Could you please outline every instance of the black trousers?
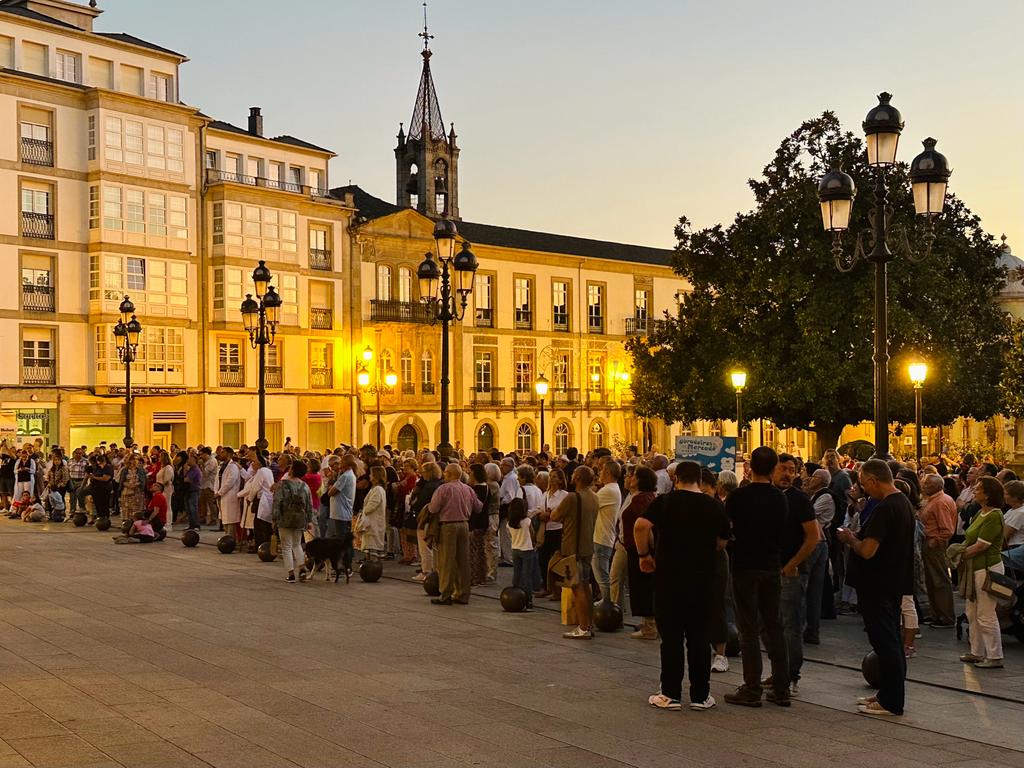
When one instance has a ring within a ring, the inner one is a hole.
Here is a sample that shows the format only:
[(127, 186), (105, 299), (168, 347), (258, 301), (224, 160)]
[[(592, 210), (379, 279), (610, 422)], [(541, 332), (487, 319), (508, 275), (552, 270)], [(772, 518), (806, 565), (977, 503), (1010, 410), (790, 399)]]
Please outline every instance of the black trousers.
[(111, 494), (112, 494), (111, 484), (106, 482), (94, 482), (91, 484), (92, 492), (92, 496), (97, 517), (108, 517), (110, 514)]
[(654, 596), (654, 574), (644, 574), (640, 568), (638, 552), (634, 549), (626, 548), (629, 592), (629, 599), (631, 611), (635, 616), (647, 617), (656, 616)]
[(688, 594), (657, 591), (655, 595), (655, 619), (661, 639), (661, 693), (669, 698), (680, 700), (684, 673), (684, 662), (688, 656), (690, 688), (690, 702), (704, 702), (710, 694), (711, 652), (709, 632), (712, 610), (710, 595), (704, 594)]
[(762, 660), (760, 638), (763, 634), (771, 663), (774, 689), (777, 695), (788, 696), (790, 680), (788, 658), (783, 633), (780, 613), (781, 571), (733, 570), (732, 579), (738, 629), (740, 636), (744, 685), (756, 692), (761, 692)]
[(261, 544), (270, 541), (273, 533), (273, 524), (257, 517), (254, 520), (254, 542), (257, 548)]
[(882, 595), (866, 590), (858, 590), (858, 608), (864, 622), (870, 644), (878, 657), (881, 671), (882, 685), (877, 694), (878, 701), (885, 709), (898, 715), (904, 713), (906, 662), (900, 628), (901, 612), (901, 597), (891, 595)]
[(562, 534), (561, 528), (554, 530), (545, 530), (544, 535), (544, 541), (538, 549), (538, 560), (539, 568), (543, 583), (547, 585), (547, 571), (550, 560), (553, 554), (560, 549)]

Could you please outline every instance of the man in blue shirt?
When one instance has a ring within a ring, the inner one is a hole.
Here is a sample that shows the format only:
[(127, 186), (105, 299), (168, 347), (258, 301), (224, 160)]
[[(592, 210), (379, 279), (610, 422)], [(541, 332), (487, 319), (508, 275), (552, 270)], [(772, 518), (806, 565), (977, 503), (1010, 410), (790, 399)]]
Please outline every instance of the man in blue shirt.
[[(342, 457), (340, 474), (329, 490), (330, 502), (330, 514), (332, 535), (337, 538), (344, 538), (351, 532), (356, 486), (355, 469), (356, 465), (355, 458), (349, 455)], [(345, 562), (351, 562), (353, 554), (352, 544), (350, 543), (347, 552), (348, 558)]]

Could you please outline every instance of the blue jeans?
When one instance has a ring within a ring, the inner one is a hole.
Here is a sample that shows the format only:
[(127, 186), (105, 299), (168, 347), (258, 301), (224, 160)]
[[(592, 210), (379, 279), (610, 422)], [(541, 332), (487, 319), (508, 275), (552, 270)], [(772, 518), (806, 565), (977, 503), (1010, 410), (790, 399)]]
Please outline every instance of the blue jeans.
[(186, 500), (186, 504), (189, 520), (189, 527), (193, 529), (200, 529), (200, 524), (198, 510), (198, 504), (199, 492), (191, 490), (187, 493)]
[(1019, 545), (1003, 553), (1003, 558), (1004, 564), (1008, 567), (1017, 570), (1024, 575), (1024, 545)]
[(531, 607), (533, 603), (533, 591), (541, 587), (537, 553), (536, 549), (524, 550), (512, 549), (513, 561), (513, 576), (512, 585), (521, 588), (527, 595), (527, 606)]
[(819, 635), (823, 601), (823, 594), (829, 563), (829, 550), (827, 542), (823, 540), (818, 542), (805, 564), (807, 573), (806, 616), (806, 634), (816, 639)]
[[(352, 532), (352, 520), (346, 520), (331, 519), (332, 533), (333, 537), (343, 539)], [(351, 562), (354, 556), (354, 548), (352, 543), (350, 542), (346, 550), (347, 556), (347, 562)]]
[(788, 661), (789, 678), (792, 683), (796, 683), (800, 678), (800, 673), (803, 661), (803, 633), (806, 615), (808, 574), (799, 572), (796, 576), (781, 576), (780, 610), (784, 644)]
[(321, 503), (318, 513), (317, 518), (318, 531), (321, 538), (327, 538), (329, 531), (330, 520), (329, 511), (329, 505)]
[(610, 580), (610, 572), (611, 564), (614, 554), (614, 548), (600, 544), (594, 542), (594, 553), (592, 557), (592, 567), (595, 579), (600, 588), (602, 599), (606, 598), (611, 599)]

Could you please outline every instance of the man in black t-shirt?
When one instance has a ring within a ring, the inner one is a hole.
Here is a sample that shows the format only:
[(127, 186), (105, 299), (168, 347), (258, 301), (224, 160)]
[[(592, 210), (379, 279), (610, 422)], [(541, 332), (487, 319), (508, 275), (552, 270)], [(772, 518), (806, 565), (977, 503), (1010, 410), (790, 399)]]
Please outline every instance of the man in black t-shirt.
[(790, 706), (789, 672), (780, 616), (782, 549), (788, 506), (785, 495), (772, 485), (772, 476), (778, 461), (777, 453), (769, 447), (758, 447), (750, 455), (751, 483), (731, 493), (726, 502), (726, 511), (731, 522), (734, 541), (731, 546), (733, 589), (741, 647), (744, 683), (736, 691), (725, 695), (726, 702), (760, 708), (762, 697), (762, 662), (759, 638), (762, 634), (772, 665), (772, 692), (769, 698), (780, 706)]
[[(634, 535), (642, 572), (654, 574), (655, 596), (655, 617), (661, 640), (661, 691), (647, 699), (653, 707), (680, 710), (685, 644), (685, 654), (689, 655), (690, 709), (706, 711), (717, 704), (710, 694), (711, 659), (710, 633), (712, 614), (711, 584), (717, 551), (726, 547), (730, 533), (728, 520), (720, 503), (700, 490), (701, 468), (695, 461), (684, 461), (676, 466), (674, 490), (655, 499), (634, 526)], [(651, 542), (656, 540), (656, 550), (651, 552)]]
[(783, 528), (781, 552), (782, 571), (780, 601), (781, 618), (790, 679), (790, 695), (797, 695), (803, 660), (803, 633), (806, 621), (806, 598), (808, 582), (806, 563), (820, 539), (820, 531), (813, 508), (806, 494), (794, 487), (793, 482), (797, 475), (797, 462), (791, 454), (782, 453), (773, 475), (773, 484), (786, 496), (788, 512)]
[(859, 609), (872, 647), (878, 657), (881, 673), (882, 684), (876, 696), (859, 698), (859, 712), (876, 715), (902, 715), (904, 711), (906, 663), (900, 629), (902, 595), (913, 594), (914, 584), (913, 576), (915, 517), (910, 500), (895, 487), (890, 467), (883, 460), (871, 459), (862, 466), (860, 473), (860, 485), (869, 496), (879, 501), (868, 521), (857, 535), (842, 527), (836, 532), (839, 541), (851, 547), (846, 582), (857, 590)]

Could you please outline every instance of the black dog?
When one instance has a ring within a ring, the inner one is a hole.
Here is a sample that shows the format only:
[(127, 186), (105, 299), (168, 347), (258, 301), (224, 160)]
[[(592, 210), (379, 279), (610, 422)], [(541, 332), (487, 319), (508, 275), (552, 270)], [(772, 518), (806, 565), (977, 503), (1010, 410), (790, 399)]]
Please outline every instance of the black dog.
[[(315, 538), (305, 543), (306, 565), (310, 573), (310, 580), (318, 572), (326, 567), (326, 562), (330, 561), (334, 574), (334, 582), (338, 583), (343, 567), (347, 584), (350, 580), (350, 575), (352, 560), (351, 548), (353, 541), (353, 534), (349, 533), (342, 538)], [(341, 567), (338, 566), (341, 559)]]

